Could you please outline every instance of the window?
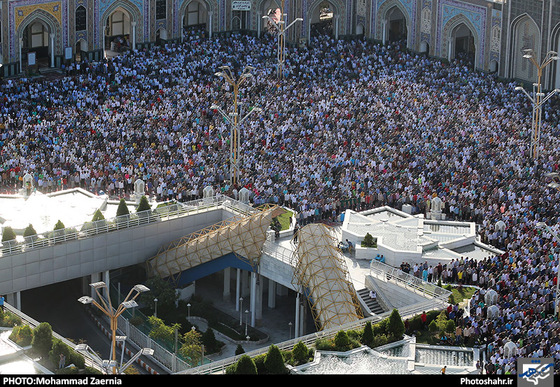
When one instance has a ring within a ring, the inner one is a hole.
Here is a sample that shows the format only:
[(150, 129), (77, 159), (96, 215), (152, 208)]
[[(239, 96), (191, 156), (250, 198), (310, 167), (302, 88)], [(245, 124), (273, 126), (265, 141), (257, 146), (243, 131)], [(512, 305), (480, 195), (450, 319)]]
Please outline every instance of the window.
[(166, 5), (167, 0), (157, 0), (156, 3), (156, 20), (159, 20), (166, 19), (167, 14)]
[(75, 14), (75, 27), (76, 31), (85, 31), (87, 28), (87, 22), (86, 9), (82, 6), (80, 6), (76, 9)]

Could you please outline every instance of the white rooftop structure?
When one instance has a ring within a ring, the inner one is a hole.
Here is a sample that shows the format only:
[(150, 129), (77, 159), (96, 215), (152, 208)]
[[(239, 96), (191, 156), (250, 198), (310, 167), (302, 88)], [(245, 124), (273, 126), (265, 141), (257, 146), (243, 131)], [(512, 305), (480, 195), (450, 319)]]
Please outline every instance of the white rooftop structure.
[[(458, 259), (462, 256), (477, 259), (503, 253), (503, 252), (490, 246), (482, 244), (477, 238), (475, 222), (452, 221), (439, 219), (425, 219), (423, 215), (413, 215), (385, 206), (361, 212), (346, 210), (341, 231), (342, 241), (350, 241), (356, 248), (356, 258), (373, 259), (378, 255), (382, 255), (386, 263), (397, 268), (403, 261), (411, 263), (423, 263), (427, 261), (431, 265), (443, 264), (452, 259)], [(377, 242), (377, 248), (364, 248), (359, 246), (368, 232)]]

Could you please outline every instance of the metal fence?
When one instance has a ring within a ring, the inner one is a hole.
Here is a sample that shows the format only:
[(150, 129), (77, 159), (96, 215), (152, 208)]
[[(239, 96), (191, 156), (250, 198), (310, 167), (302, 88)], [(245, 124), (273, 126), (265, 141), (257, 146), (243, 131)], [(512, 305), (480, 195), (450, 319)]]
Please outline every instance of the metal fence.
[(385, 282), (391, 282), (397, 285), (420, 294), (426, 297), (447, 301), (451, 293), (451, 292), (435, 284), (423, 280), (391, 266), (375, 260), (372, 260), (370, 267), (370, 271), (371, 275)]
[(194, 215), (220, 207), (234, 211), (247, 216), (257, 210), (249, 205), (224, 196), (216, 196), (182, 203), (170, 203), (152, 210), (143, 211), (96, 221), (86, 222), (82, 225), (47, 232), (30, 236), (24, 237), (22, 241), (18, 240), (4, 241), (0, 243), (0, 256), (7, 256), (75, 240), (85, 239), (97, 235), (123, 229), (140, 226), (190, 215)]

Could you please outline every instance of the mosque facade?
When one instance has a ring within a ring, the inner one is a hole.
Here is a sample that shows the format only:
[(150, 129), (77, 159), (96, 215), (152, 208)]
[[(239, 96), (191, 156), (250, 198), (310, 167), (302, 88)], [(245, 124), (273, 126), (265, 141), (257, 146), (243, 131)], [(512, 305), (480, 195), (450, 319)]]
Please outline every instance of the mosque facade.
[[(60, 67), (66, 62), (83, 59), (100, 60), (110, 50), (114, 52), (132, 48), (138, 49), (181, 39), (182, 31), (195, 28), (204, 30), (208, 36), (241, 32), (259, 36), (270, 30), (281, 12), (276, 9), (284, 8), (287, 41), (293, 44), (309, 44), (315, 34), (326, 33), (340, 39), (368, 39), (385, 43), (400, 41), (410, 50), (449, 61), (459, 56), (466, 58), (480, 71), (497, 72), (500, 77), (533, 83), (537, 79), (537, 67), (523, 56), (525, 49), (532, 49), (539, 64), (549, 51), (560, 51), (560, 3), (556, 0), (0, 0), (0, 76), (14, 76), (37, 66)], [(544, 72), (542, 79), (543, 87), (550, 89), (560, 87), (560, 61), (555, 61)]]

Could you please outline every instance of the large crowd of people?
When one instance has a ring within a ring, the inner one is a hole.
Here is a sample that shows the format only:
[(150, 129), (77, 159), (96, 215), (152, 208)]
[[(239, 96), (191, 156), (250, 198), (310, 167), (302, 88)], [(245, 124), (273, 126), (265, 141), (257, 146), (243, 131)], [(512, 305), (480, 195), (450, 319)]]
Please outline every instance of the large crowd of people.
[[(473, 69), (461, 60), (446, 62), (408, 51), (396, 42), (386, 45), (360, 40), (337, 41), (327, 36), (314, 37), (307, 47), (288, 47), (282, 80), (276, 76), (276, 43), (272, 35), (261, 38), (239, 35), (205, 38), (203, 33), (190, 33), (180, 42), (130, 52), (99, 62), (81, 62), (66, 66), (64, 76), (53, 79), (14, 78), (1, 81), (0, 90), (0, 193), (13, 193), (22, 187), (23, 174), (32, 174), (37, 190), (47, 192), (77, 186), (113, 197), (125, 197), (133, 193), (135, 179), (145, 180), (147, 194), (159, 200), (185, 201), (200, 197), (206, 185), (234, 197), (242, 186), (251, 190), (253, 204), (273, 202), (297, 209), (300, 223), (337, 220), (346, 207), (359, 210), (386, 204), (398, 208), (410, 203), (415, 213), (425, 213), (434, 194), (443, 200), (446, 218), (475, 221), (482, 240), (507, 252), (480, 262), (460, 262), (470, 269), (469, 281), (479, 289), (471, 301), (472, 310), (462, 316), (462, 329), (485, 338), (488, 345), (489, 373), (515, 373), (515, 361), (504, 356), (503, 343), (511, 340), (519, 346), (518, 356), (552, 357), (560, 364), (559, 326), (554, 307), (558, 260), (556, 236), (537, 227), (538, 221), (557, 228), (559, 191), (547, 185), (547, 173), (559, 170), (560, 103), (555, 97), (545, 106), (538, 161), (530, 158), (531, 102), (509, 82)], [(232, 112), (233, 89), (216, 74), (220, 66), (228, 66), (238, 74), (249, 64), (253, 77), (241, 87), (239, 95), (241, 116), (254, 107), (261, 107), (240, 126), (242, 169), (238, 185), (229, 185), (229, 123), (212, 105), (217, 104), (225, 112)], [(486, 319), (485, 291), (496, 289), (501, 312), (498, 319)], [(498, 221), (504, 222), (504, 231), (495, 227)]]

